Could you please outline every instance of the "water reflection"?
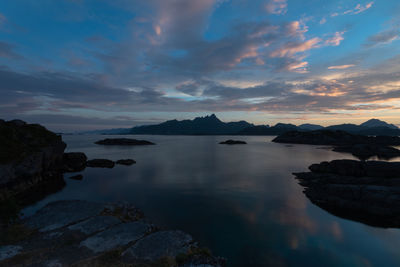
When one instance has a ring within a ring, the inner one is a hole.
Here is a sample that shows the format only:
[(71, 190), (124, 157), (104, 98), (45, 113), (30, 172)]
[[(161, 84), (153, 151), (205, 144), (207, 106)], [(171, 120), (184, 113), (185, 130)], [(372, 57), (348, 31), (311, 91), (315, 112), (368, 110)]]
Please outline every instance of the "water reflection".
[(194, 136), (141, 136), (137, 138), (155, 142), (157, 146), (145, 147), (106, 147), (93, 144), (94, 141), (105, 138), (105, 136), (64, 136), (69, 151), (81, 151), (86, 153), (89, 158), (108, 158), (114, 160), (125, 158), (134, 158), (138, 164), (131, 166), (116, 166), (113, 170), (88, 168), (82, 173), (84, 177), (83, 182), (66, 179), (67, 185), (61, 192), (51, 196), (25, 211), (29, 213), (51, 201), (58, 199), (83, 199), (99, 201), (110, 201), (125, 200), (134, 203), (143, 210), (148, 217), (162, 227), (173, 229), (181, 229), (190, 233), (203, 245), (210, 247), (215, 254), (227, 257), (229, 266), (296, 266), (300, 265), (315, 266), (367, 266), (372, 265), (391, 266), (400, 264), (400, 257), (396, 251), (400, 244), (400, 233), (396, 228), (391, 230), (375, 228), (336, 217), (313, 205), (302, 193), (302, 188), (292, 176), (292, 172), (306, 171), (308, 166), (313, 163), (340, 158), (354, 158), (350, 155), (339, 153), (306, 145), (287, 146), (270, 142), (271, 137), (240, 137), (249, 144), (240, 146), (224, 146), (217, 143), (230, 137)]

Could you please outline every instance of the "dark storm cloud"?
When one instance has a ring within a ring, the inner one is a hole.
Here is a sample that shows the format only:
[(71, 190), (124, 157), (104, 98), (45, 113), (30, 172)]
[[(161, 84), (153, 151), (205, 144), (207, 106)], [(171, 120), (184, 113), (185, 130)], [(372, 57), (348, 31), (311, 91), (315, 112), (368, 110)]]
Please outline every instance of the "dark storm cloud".
[(14, 51), (15, 47), (14, 45), (4, 42), (0, 41), (0, 58), (2, 57), (12, 59), (16, 59), (18, 60), (23, 58), (23, 57)]

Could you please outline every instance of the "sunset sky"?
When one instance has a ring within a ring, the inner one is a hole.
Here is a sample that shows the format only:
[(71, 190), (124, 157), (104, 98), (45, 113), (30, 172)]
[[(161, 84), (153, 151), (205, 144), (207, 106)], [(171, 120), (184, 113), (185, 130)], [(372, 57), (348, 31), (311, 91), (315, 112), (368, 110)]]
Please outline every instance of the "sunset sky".
[(186, 119), (213, 113), (224, 121), (246, 120), (256, 124), (273, 124), (280, 122), (299, 124), (312, 123), (327, 125), (347, 122), (360, 123), (372, 117), (400, 125), (400, 0), (354, 0), (174, 0), (14, 0), (0, 2), (0, 119), (18, 119), (41, 123), (53, 130), (66, 131), (127, 127), (142, 124), (156, 123), (169, 119)]

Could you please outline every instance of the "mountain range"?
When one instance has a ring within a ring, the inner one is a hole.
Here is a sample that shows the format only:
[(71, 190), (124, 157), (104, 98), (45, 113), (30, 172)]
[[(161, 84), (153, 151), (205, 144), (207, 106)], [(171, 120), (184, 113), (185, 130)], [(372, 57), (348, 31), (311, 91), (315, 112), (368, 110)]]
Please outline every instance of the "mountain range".
[(158, 135), (279, 135), (289, 131), (309, 131), (325, 129), (328, 130), (340, 130), (355, 134), (370, 135), (388, 135), (395, 136), (400, 135), (400, 129), (396, 126), (377, 119), (371, 119), (359, 125), (353, 124), (346, 124), (334, 125), (325, 127), (320, 125), (312, 124), (302, 124), (298, 126), (292, 124), (278, 123), (274, 126), (264, 125), (255, 125), (245, 121), (229, 122), (223, 122), (214, 114), (203, 117), (198, 117), (192, 120), (170, 120), (159, 124), (138, 126), (132, 128), (100, 130), (85, 132), (91, 134), (135, 134)]

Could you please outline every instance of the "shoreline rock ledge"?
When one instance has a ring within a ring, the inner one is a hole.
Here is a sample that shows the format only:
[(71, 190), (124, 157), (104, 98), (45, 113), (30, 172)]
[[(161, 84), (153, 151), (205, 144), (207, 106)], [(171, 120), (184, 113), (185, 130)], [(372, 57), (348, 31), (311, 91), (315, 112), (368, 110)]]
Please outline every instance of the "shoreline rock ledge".
[(103, 204), (78, 200), (54, 201), (38, 211), (32, 216), (23, 220), (18, 227), (28, 233), (21, 238), (8, 243), (0, 242), (0, 266), (7, 266), (141, 266), (145, 267), (160, 266), (170, 266), (193, 267), (197, 266), (218, 267), (225, 266), (225, 259), (213, 256), (208, 249), (200, 248), (190, 235), (178, 230), (162, 230), (147, 221), (141, 211), (128, 203)]
[(309, 167), (310, 172), (294, 173), (296, 177), (305, 188), (304, 193), (314, 204), (337, 216), (347, 219), (353, 220), (373, 226), (388, 228), (400, 228), (400, 162), (368, 161), (344, 160), (334, 160), (330, 162), (323, 162), (319, 164), (314, 164)]

